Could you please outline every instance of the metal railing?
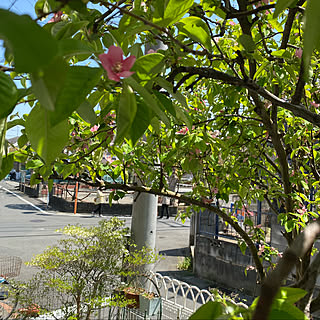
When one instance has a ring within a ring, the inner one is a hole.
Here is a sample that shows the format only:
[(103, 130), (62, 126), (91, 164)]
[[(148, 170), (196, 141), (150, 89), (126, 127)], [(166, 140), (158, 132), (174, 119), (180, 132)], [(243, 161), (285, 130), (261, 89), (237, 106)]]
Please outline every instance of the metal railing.
[[(90, 320), (118, 319), (133, 320), (146, 319), (150, 320), (161, 319), (188, 319), (197, 309), (210, 300), (214, 301), (214, 295), (207, 290), (198, 288), (198, 287), (179, 280), (164, 276), (159, 273), (150, 272), (148, 276), (151, 281), (148, 281), (146, 288), (148, 292), (160, 292), (161, 302), (161, 306), (155, 314), (149, 315), (136, 308), (114, 306), (110, 306), (110, 297), (107, 297), (105, 306), (94, 311), (90, 317)], [(37, 318), (38, 319), (52, 320), (57, 319), (64, 319), (62, 309), (57, 309), (51, 313), (55, 316), (43, 315)], [(241, 303), (237, 305), (248, 308), (247, 306)]]
[[(231, 225), (227, 224), (213, 212), (208, 210), (201, 210), (197, 215), (198, 223), (198, 233), (210, 237), (217, 238), (215, 239), (221, 238), (238, 239), (238, 235)], [(219, 207), (223, 210), (228, 214), (236, 217), (240, 225), (245, 231), (249, 231), (249, 226), (244, 223), (250, 220), (253, 226), (261, 228), (265, 232), (266, 238), (268, 242), (270, 241), (271, 225), (271, 219), (272, 213), (268, 212), (246, 211), (241, 209), (225, 207)]]

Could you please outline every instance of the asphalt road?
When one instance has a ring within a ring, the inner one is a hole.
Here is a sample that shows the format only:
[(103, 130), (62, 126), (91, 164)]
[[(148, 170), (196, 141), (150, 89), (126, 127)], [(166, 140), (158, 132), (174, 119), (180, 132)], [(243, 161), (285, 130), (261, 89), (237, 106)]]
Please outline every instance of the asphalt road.
[[(54, 244), (62, 235), (55, 231), (69, 224), (80, 224), (85, 226), (96, 225), (100, 219), (109, 219), (110, 217), (99, 218), (84, 214), (79, 214), (63, 213), (52, 210), (47, 210), (44, 204), (35, 199), (29, 197), (20, 192), (16, 189), (17, 183), (2, 181), (0, 183), (0, 256), (12, 255), (21, 257), (24, 262), (28, 261), (35, 255), (42, 252), (46, 247)], [(158, 220), (157, 229), (157, 249), (164, 257), (155, 267), (156, 271), (170, 273), (177, 271), (176, 265), (188, 252), (189, 220), (184, 224), (171, 218), (169, 220), (165, 219)], [(27, 279), (36, 271), (31, 268), (23, 265), (21, 270), (20, 279)], [(119, 217), (126, 221), (126, 225), (130, 227), (131, 221), (131, 217)]]

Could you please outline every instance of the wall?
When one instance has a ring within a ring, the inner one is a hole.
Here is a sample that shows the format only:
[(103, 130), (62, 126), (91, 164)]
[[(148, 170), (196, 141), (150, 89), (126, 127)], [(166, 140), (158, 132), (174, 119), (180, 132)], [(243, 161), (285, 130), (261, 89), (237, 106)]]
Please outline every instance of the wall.
[(227, 288), (243, 289), (245, 293), (250, 294), (257, 293), (256, 282), (257, 273), (253, 270), (248, 270), (246, 277), (245, 270), (248, 265), (253, 265), (251, 256), (248, 251), (244, 256), (239, 248), (237, 243), (217, 240), (200, 235), (196, 235), (196, 244), (194, 250), (194, 273), (201, 278), (216, 282)]
[[(110, 208), (109, 204), (105, 203), (106, 204), (102, 204), (102, 214), (110, 215), (115, 216), (127, 216), (131, 215), (132, 211), (132, 204), (113, 204)], [(54, 196), (50, 196), (49, 205), (53, 208), (58, 211), (65, 212), (74, 212), (74, 201), (68, 201), (63, 198)], [(82, 202), (78, 201), (77, 206), (77, 213), (91, 213), (96, 207), (93, 202)], [(177, 207), (170, 207), (169, 212), (171, 216), (175, 216), (177, 213)]]
[(39, 185), (32, 187), (25, 185), (25, 186), (21, 184), (19, 184), (19, 190), (24, 192), (26, 194), (31, 197), (35, 197), (35, 198), (39, 197)]
[[(102, 204), (102, 214), (115, 215), (131, 215), (131, 204), (113, 204), (110, 208), (109, 204)], [(74, 212), (74, 201), (67, 201), (62, 198), (54, 196), (50, 196), (49, 205), (58, 211), (67, 212)], [(90, 213), (96, 208), (94, 203), (90, 202), (82, 202), (78, 201), (77, 206), (77, 213)]]

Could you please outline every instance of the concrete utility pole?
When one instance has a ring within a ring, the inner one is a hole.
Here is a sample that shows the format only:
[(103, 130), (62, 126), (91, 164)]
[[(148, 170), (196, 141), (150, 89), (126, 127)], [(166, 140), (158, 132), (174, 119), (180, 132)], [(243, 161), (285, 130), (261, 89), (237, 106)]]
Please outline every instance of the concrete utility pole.
[(135, 193), (133, 202), (131, 232), (133, 242), (137, 245), (136, 249), (140, 249), (143, 247), (147, 247), (155, 251), (156, 245), (156, 232), (157, 218), (158, 200), (158, 196), (150, 194), (144, 193)]
[[(156, 249), (156, 228), (157, 222), (158, 200), (158, 196), (153, 195), (145, 193), (135, 193), (132, 208), (132, 213), (131, 234), (133, 242), (137, 245), (136, 249), (140, 249), (144, 247), (154, 250)], [(146, 54), (151, 48), (155, 51), (159, 49), (166, 50), (167, 46), (157, 39), (155, 44), (146, 44), (145, 50)], [(154, 266), (152, 265), (146, 265), (144, 270), (152, 270)], [(140, 184), (140, 181), (137, 181), (138, 185)]]

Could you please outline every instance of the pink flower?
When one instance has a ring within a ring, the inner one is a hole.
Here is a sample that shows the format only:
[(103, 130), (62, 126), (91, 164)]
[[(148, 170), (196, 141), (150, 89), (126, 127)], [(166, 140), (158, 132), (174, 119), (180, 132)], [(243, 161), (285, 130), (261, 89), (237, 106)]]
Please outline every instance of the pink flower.
[(304, 205), (302, 208), (297, 210), (297, 212), (301, 215), (302, 215), (307, 212), (307, 210)]
[(295, 53), (295, 57), (299, 58), (300, 59), (301, 59), (303, 51), (302, 48), (297, 48), (299, 49), (296, 49)]
[(232, 26), (236, 25), (236, 23), (232, 20), (228, 23)]
[(217, 187), (214, 187), (212, 190), (214, 194), (217, 194), (219, 191)]
[(215, 130), (215, 131), (211, 133), (211, 137), (214, 139), (218, 137), (220, 134), (221, 133), (217, 130)]
[(277, 256), (281, 258), (283, 257), (283, 253), (282, 252), (278, 252)]
[(59, 12), (54, 13), (54, 15), (48, 22), (48, 23), (52, 23), (61, 21), (61, 16), (62, 18), (63, 12), (61, 11), (57, 11)]
[(131, 72), (130, 70), (135, 62), (136, 58), (135, 56), (131, 56), (123, 60), (123, 52), (121, 48), (112, 45), (110, 46), (107, 54), (100, 54), (99, 57), (103, 67), (107, 72), (109, 80), (120, 81), (120, 77), (125, 78), (130, 76), (135, 72)]
[(94, 126), (90, 128), (91, 133), (92, 132), (96, 132), (99, 128), (99, 126), (98, 125), (94, 125)]
[(202, 200), (204, 204), (209, 204), (213, 202), (213, 199), (208, 199), (204, 197), (202, 197)]
[(188, 133), (189, 129), (186, 127), (185, 127), (180, 130), (176, 132), (176, 134), (180, 134), (185, 135)]
[(263, 253), (265, 249), (265, 245), (261, 245), (263, 246), (259, 245), (259, 250), (257, 254), (260, 256), (261, 254), (262, 256), (262, 252)]
[(156, 53), (157, 53), (158, 48), (157, 50), (151, 49), (149, 49), (147, 53), (147, 54)]
[(316, 108), (318, 108), (320, 105), (320, 104), (318, 104), (313, 101), (312, 100), (311, 105), (314, 106)]
[(249, 210), (247, 210), (248, 215), (253, 216), (255, 215), (254, 212), (253, 212)]
[(246, 268), (247, 271), (251, 270), (255, 270), (255, 267), (251, 265), (248, 265)]
[(255, 5), (257, 8), (261, 6), (262, 4), (263, 6), (263, 3), (267, 5), (269, 2), (269, 0), (262, 0), (255, 4)]

